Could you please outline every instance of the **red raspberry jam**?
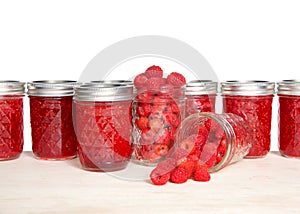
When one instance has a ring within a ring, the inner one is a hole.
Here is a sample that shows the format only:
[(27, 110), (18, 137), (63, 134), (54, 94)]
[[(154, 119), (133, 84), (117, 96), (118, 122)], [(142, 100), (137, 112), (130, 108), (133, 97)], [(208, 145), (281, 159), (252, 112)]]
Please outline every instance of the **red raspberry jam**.
[(249, 132), (251, 132), (251, 136), (252, 146), (249, 152), (246, 157), (251, 158), (257, 158), (266, 156), (270, 150), (271, 132), (272, 107), (272, 103), (274, 91), (274, 83), (265, 81), (249, 81), (245, 82), (231, 81), (226, 82), (222, 83), (223, 105), (223, 111), (227, 113), (233, 113), (242, 117), (248, 122), (249, 126)]
[(75, 81), (35, 81), (28, 84), (28, 92), (30, 100), (30, 117), (32, 141), (32, 150), (34, 154), (38, 159), (51, 160), (59, 160), (70, 159), (76, 157), (77, 149), (77, 141), (73, 125), (72, 114), (72, 101), (74, 92), (73, 88), (75, 85)]
[(209, 172), (215, 172), (235, 162), (242, 160), (249, 151), (251, 146), (250, 139), (250, 134), (248, 131), (248, 124), (242, 117), (229, 113), (217, 114), (209, 112), (205, 112), (201, 113), (197, 113), (189, 116), (183, 121), (181, 127), (176, 135), (176, 148), (174, 154), (178, 153), (178, 150), (185, 150), (187, 154), (176, 161), (180, 163), (183, 161), (190, 160), (194, 161), (194, 165), (206, 166), (209, 170)]
[(279, 133), (278, 137), (279, 143), (279, 150), (282, 156), (300, 158), (300, 80), (285, 80), (278, 83), (279, 110)]
[(18, 158), (21, 153), (23, 149), (24, 140), (23, 135), (23, 105), (24, 87), (25, 83), (20, 82), (16, 81), (0, 81), (0, 161), (14, 159)]
[(135, 148), (135, 157), (138, 163), (145, 165), (155, 165), (164, 158), (173, 145), (174, 141), (175, 133), (181, 122), (184, 117), (185, 100), (184, 99), (184, 87), (172, 87), (171, 89), (161, 90), (162, 91), (152, 90), (138, 90), (132, 106), (133, 110), (133, 137)]
[(130, 140), (132, 127), (131, 122), (131, 107), (133, 88), (133, 86), (112, 84), (84, 84), (75, 89), (74, 105), (75, 115), (75, 125), (76, 133), (79, 145), (78, 148), (78, 155), (83, 169), (91, 171), (114, 171), (124, 169), (127, 165), (131, 157), (133, 150), (132, 145)]
[(188, 116), (194, 113), (205, 112), (215, 112), (215, 107), (217, 91), (217, 83), (209, 80), (196, 80), (188, 83), (186, 89), (186, 106), (185, 108), (186, 112), (186, 116)]

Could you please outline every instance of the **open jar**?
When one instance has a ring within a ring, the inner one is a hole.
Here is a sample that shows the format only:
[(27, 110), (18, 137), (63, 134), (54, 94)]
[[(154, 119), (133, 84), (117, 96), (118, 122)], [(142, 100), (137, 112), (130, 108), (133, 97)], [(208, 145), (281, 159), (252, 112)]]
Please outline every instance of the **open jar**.
[(235, 162), (242, 160), (247, 154), (251, 146), (251, 133), (248, 132), (248, 123), (240, 116), (230, 113), (217, 114), (209, 112), (202, 112), (193, 114), (184, 119), (176, 134), (175, 146), (186, 151), (187, 158), (196, 161), (201, 165), (206, 165), (210, 172), (215, 172)]
[(251, 158), (257, 158), (266, 156), (270, 150), (271, 138), (271, 130), (272, 108), (272, 102), (274, 94), (274, 89), (275, 83), (266, 81), (229, 81), (221, 83), (221, 88), (223, 99), (223, 112), (228, 113), (233, 113), (242, 117), (249, 125), (249, 130), (252, 134), (252, 146), (249, 152), (246, 157)]
[(131, 142), (132, 119), (131, 112), (131, 106), (133, 91), (133, 86), (128, 85), (110, 84), (83, 84), (75, 88), (74, 105), (73, 104), (75, 128), (78, 141), (78, 155), (83, 169), (91, 171), (114, 171), (124, 169), (127, 165), (131, 157), (133, 150)]
[(278, 83), (278, 95), (279, 99), (278, 126), (278, 142), (279, 150), (282, 155), (286, 157), (291, 157), (300, 158), (300, 80), (285, 80)]
[(134, 153), (136, 162), (140, 164), (152, 166), (164, 159), (169, 150), (173, 147), (174, 141), (175, 133), (181, 122), (184, 118), (185, 112), (185, 86), (175, 87), (164, 86), (157, 90), (142, 89), (137, 88), (135, 93), (136, 93), (132, 106), (133, 122), (133, 129), (132, 133), (134, 145)]
[(25, 83), (17, 81), (12, 81), (9, 80), (5, 81), (0, 81), (0, 161), (5, 160), (17, 159), (23, 150), (24, 139), (23, 134), (23, 100), (25, 88)]
[(186, 90), (186, 105), (185, 109), (186, 113), (186, 117), (194, 113), (205, 112), (215, 112), (215, 107), (217, 92), (217, 82), (214, 82), (210, 80), (194, 80), (187, 83)]
[(47, 80), (45, 81), (34, 81), (28, 83), (28, 93), (30, 100), (30, 117), (32, 141), (32, 150), (36, 158), (44, 160), (61, 160), (70, 159), (76, 157), (77, 149), (77, 141), (73, 125), (72, 114), (72, 102), (74, 91), (74, 86), (76, 85), (76, 81), (55, 80)]

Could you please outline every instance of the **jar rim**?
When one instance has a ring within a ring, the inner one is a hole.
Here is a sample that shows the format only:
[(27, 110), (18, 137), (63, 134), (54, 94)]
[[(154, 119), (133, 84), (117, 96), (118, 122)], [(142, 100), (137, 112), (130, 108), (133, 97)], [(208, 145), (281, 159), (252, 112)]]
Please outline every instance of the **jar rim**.
[(218, 83), (211, 80), (193, 80), (189, 82), (188, 82), (186, 86), (186, 95), (199, 95), (212, 94), (216, 94), (218, 91)]
[(133, 85), (133, 81), (129, 80), (94, 80), (89, 83), (98, 84), (123, 84), (128, 85), (126, 84), (130, 85)]
[(32, 81), (27, 83), (28, 95), (31, 96), (44, 96), (48, 97), (57, 96), (72, 96), (74, 93), (74, 87), (79, 83), (73, 80), (39, 80), (37, 81)]
[(277, 92), (280, 96), (280, 94), (285, 95), (300, 95), (300, 80), (294, 79), (291, 79), (287, 80), (283, 80), (277, 83)]
[(270, 95), (275, 93), (275, 82), (273, 82), (262, 80), (230, 80), (225, 82), (221, 82), (221, 91), (223, 95), (236, 95), (255, 96)]
[(25, 82), (21, 82), (16, 80), (0, 80), (0, 95), (23, 95), (25, 92), (25, 87), (26, 83)]

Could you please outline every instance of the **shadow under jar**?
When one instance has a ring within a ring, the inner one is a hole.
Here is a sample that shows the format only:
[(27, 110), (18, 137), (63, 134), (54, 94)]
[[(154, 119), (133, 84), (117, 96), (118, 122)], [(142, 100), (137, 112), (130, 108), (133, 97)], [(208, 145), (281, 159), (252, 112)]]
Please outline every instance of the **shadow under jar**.
[(248, 130), (251, 134), (251, 142), (252, 146), (249, 152), (246, 157), (249, 158), (258, 158), (266, 156), (270, 150), (271, 132), (272, 106), (272, 102), (274, 94), (274, 89), (275, 83), (266, 81), (229, 81), (221, 83), (221, 88), (223, 99), (223, 112), (228, 113), (233, 113), (240, 116), (249, 123), (249, 128)]
[(77, 141), (73, 125), (72, 114), (72, 102), (74, 91), (74, 86), (76, 85), (76, 81), (55, 80), (48, 80), (44, 81), (34, 81), (28, 83), (28, 93), (30, 100), (30, 117), (32, 141), (32, 150), (36, 158), (44, 160), (62, 160), (75, 158), (77, 151)]
[(215, 112), (215, 107), (217, 92), (217, 82), (214, 82), (210, 80), (195, 80), (188, 83), (187, 82), (186, 91), (186, 105), (185, 109), (186, 113), (186, 117), (194, 113), (205, 112)]
[(0, 161), (7, 160), (15, 159), (19, 157), (23, 150), (24, 139), (23, 134), (23, 107), (24, 87), (25, 83), (16, 81), (0, 81)]
[(279, 132), (278, 136), (279, 144), (278, 143), (280, 154), (286, 157), (291, 157), (300, 158), (300, 80), (285, 80), (278, 83), (279, 110), (278, 111), (279, 116), (278, 117), (278, 126)]
[(133, 90), (133, 86), (128, 85), (110, 84), (84, 84), (77, 87), (76, 86), (74, 99), (75, 128), (78, 141), (78, 155), (83, 169), (91, 171), (104, 171), (104, 172), (120, 170), (126, 168), (131, 157), (133, 150), (131, 142), (132, 119), (131, 114), (131, 106)]

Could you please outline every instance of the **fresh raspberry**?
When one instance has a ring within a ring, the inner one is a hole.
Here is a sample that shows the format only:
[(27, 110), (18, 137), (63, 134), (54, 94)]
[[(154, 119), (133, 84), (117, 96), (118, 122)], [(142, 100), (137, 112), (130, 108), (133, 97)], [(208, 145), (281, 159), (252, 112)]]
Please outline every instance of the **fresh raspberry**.
[(180, 123), (180, 119), (178, 115), (168, 111), (167, 111), (163, 113), (166, 123), (167, 124), (172, 126), (176, 128), (177, 127), (178, 127)]
[(193, 160), (191, 160), (187, 159), (187, 160), (183, 162), (178, 166), (182, 167), (186, 168), (186, 169), (188, 173), (188, 178), (191, 178), (192, 174), (193, 175), (195, 167), (195, 164)]
[(140, 118), (136, 120), (136, 124), (139, 129), (142, 130), (149, 128), (148, 127), (148, 118), (146, 117), (140, 117)]
[(144, 74), (149, 78), (155, 77), (162, 78), (163, 74), (163, 70), (158, 66), (153, 65), (153, 66), (150, 67), (146, 69), (145, 73)]
[(196, 181), (200, 181), (205, 182), (209, 181), (211, 177), (210, 176), (209, 172), (208, 171), (208, 167), (204, 165), (197, 165), (194, 174), (194, 180)]
[(162, 144), (157, 144), (154, 146), (154, 150), (156, 154), (160, 156), (164, 156), (168, 153), (169, 149), (168, 145)]
[(216, 163), (216, 157), (217, 149), (217, 145), (213, 143), (207, 143), (203, 146), (202, 151), (200, 157), (200, 161), (202, 164), (206, 164), (208, 167), (209, 168), (215, 165)]
[(204, 136), (202, 137), (207, 138), (209, 133), (206, 127), (202, 125), (201, 124), (198, 128), (198, 134)]
[(137, 108), (137, 112), (139, 116), (149, 117), (148, 116), (150, 115), (151, 111), (151, 105), (148, 103), (140, 103)]
[(184, 76), (182, 74), (175, 72), (173, 72), (167, 76), (167, 82), (172, 85), (175, 86), (182, 86), (186, 84), (186, 80)]
[(153, 77), (151, 78), (149, 78), (146, 83), (146, 86), (148, 90), (155, 90), (159, 91), (160, 87), (165, 84), (164, 80), (163, 78)]
[(163, 185), (167, 183), (170, 178), (170, 173), (171, 175), (170, 171), (169, 173), (162, 174), (159, 169), (156, 168), (151, 172), (150, 177), (151, 180), (154, 185)]
[(134, 86), (139, 87), (146, 86), (146, 83), (148, 79), (146, 75), (143, 73), (139, 74), (134, 78)]
[(179, 184), (186, 182), (188, 179), (188, 172), (186, 168), (179, 166), (178, 166), (171, 172), (170, 181), (174, 183)]

